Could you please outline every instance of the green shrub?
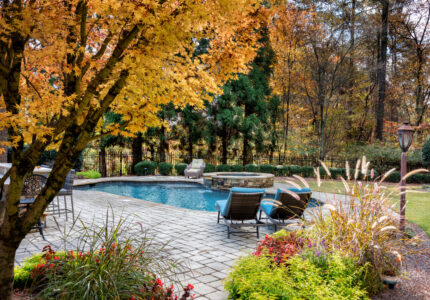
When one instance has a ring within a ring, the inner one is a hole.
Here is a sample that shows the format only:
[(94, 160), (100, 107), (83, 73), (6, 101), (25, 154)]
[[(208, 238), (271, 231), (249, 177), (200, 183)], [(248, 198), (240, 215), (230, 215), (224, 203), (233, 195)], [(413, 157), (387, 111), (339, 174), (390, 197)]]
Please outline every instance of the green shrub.
[(287, 173), (286, 175), (289, 176), (296, 175), (300, 175), (301, 173), (301, 167), (300, 167), (296, 165), (291, 165), (286, 167), (288, 172)]
[(174, 167), (176, 171), (176, 174), (182, 176), (184, 175), (184, 172), (187, 166), (187, 164), (185, 163), (179, 163), (174, 166)]
[(242, 172), (244, 169), (243, 165), (232, 165), (231, 167), (231, 171), (234, 172)]
[[(157, 163), (153, 161), (141, 161), (134, 166), (135, 173), (139, 176), (146, 175), (155, 175), (155, 172), (157, 167)], [(146, 173), (145, 171), (146, 168)]]
[(423, 146), (421, 150), (421, 154), (424, 165), (430, 167), (430, 136), (429, 136)]
[(174, 166), (170, 163), (164, 162), (160, 162), (158, 166), (159, 173), (162, 175), (171, 175), (173, 167)]
[(230, 166), (225, 164), (221, 164), (223, 165), (219, 165), (216, 167), (216, 171), (219, 172), (230, 172)]
[(275, 165), (275, 169), (274, 171), (276, 176), (285, 176), (287, 171), (287, 167), (286, 169), (285, 167), (281, 165), (277, 165), (276, 167)]
[(233, 299), (328, 299), (369, 299), (364, 288), (363, 269), (357, 267), (353, 260), (341, 258), (337, 253), (326, 257), (324, 263), (297, 255), (288, 260), (288, 266), (273, 267), (272, 259), (267, 257), (262, 256), (258, 257), (251, 255), (244, 257), (235, 265), (233, 271), (227, 276), (225, 287)]
[[(177, 295), (169, 285), (164, 285), (159, 276), (167, 280), (179, 270), (168, 256), (163, 254), (163, 248), (154, 245), (141, 229), (141, 234), (136, 234), (136, 229), (131, 227), (134, 223), (122, 218), (117, 219), (107, 218), (105, 225), (86, 224), (79, 233), (76, 244), (78, 249), (60, 253), (47, 246), (43, 249), (42, 261), (39, 256), (35, 260), (36, 266), (33, 265), (26, 283), (31, 279), (30, 292), (37, 295), (36, 299), (139, 299), (167, 299), (166, 295), (171, 295), (172, 300)], [(188, 299), (192, 287), (190, 285), (184, 289), (184, 299)], [(17, 283), (26, 276), (23, 272), (18, 271)]]
[(275, 166), (268, 164), (262, 164), (264, 165), (260, 165), (259, 168), (260, 172), (264, 173), (268, 173), (273, 174), (275, 173)]
[(81, 176), (86, 179), (96, 179), (101, 177), (101, 175), (98, 171), (94, 170), (89, 170), (87, 171), (77, 172), (76, 174), (77, 176)]
[(259, 170), (258, 166), (254, 164), (249, 164), (245, 165), (245, 171), (248, 172), (258, 172)]
[(397, 183), (400, 182), (401, 178), (401, 176), (400, 172), (394, 171), (396, 172), (393, 172), (384, 180), (388, 182), (393, 182)]
[(299, 168), (299, 175), (303, 177), (314, 177), (314, 168), (309, 166), (302, 166), (300, 167)]
[(215, 165), (211, 164), (206, 164), (204, 171), (204, 173), (208, 173), (215, 172), (216, 170), (216, 169)]
[(14, 288), (19, 288), (21, 289), (25, 287), (30, 286), (32, 282), (31, 275), (33, 271), (37, 266), (38, 265), (43, 264), (47, 261), (45, 261), (42, 256), (42, 253), (38, 253), (24, 260), (23, 264), (14, 268)]

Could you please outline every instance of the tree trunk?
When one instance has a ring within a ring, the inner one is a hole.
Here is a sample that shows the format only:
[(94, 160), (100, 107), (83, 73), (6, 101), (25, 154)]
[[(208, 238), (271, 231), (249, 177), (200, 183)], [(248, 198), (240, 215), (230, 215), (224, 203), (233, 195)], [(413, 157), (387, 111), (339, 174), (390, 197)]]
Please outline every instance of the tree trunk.
[(167, 147), (166, 140), (166, 134), (165, 132), (166, 130), (164, 126), (162, 126), (161, 129), (160, 139), (160, 143), (159, 152), (160, 162), (165, 162), (166, 158), (166, 151)]
[(384, 120), (385, 110), (384, 105), (386, 93), (386, 72), (387, 56), (388, 34), (388, 26), (389, 4), (389, 0), (381, 0), (382, 6), (381, 21), (380, 38), (378, 62), (377, 71), (378, 93), (378, 99), (376, 107), (376, 122), (375, 137), (379, 140), (383, 141)]
[(10, 241), (1, 239), (0, 242), (0, 291), (1, 299), (8, 300), (13, 300), (13, 290), (14, 262), (16, 250), (19, 247), (15, 245), (11, 245)]
[(189, 128), (188, 133), (188, 152), (189, 162), (191, 162), (193, 158), (193, 147), (192, 134), (192, 130), (193, 129)]
[(243, 159), (242, 157), (243, 161), (242, 163), (245, 167), (245, 165), (249, 164), (248, 151), (248, 139), (246, 135), (244, 135), (243, 140), (243, 153), (242, 151)]
[(105, 147), (101, 147), (99, 155), (100, 162), (99, 163), (99, 172), (100, 172), (102, 177), (106, 177), (107, 176), (107, 172), (106, 155), (106, 149)]
[(136, 136), (136, 137), (132, 139), (132, 168), (131, 173), (134, 174), (135, 174), (134, 167), (135, 165), (141, 161), (142, 161), (142, 145), (143, 141), (142, 137), (142, 133), (139, 132)]
[(228, 138), (227, 134), (224, 134), (220, 137), (222, 137), (222, 164), (227, 164), (228, 148)]

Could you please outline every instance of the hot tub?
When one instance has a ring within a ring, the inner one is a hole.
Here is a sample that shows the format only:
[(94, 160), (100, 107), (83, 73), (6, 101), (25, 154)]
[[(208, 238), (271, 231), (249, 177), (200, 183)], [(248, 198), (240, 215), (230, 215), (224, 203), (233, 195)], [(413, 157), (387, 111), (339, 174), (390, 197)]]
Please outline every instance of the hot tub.
[(265, 188), (273, 186), (274, 182), (274, 175), (267, 173), (236, 172), (215, 172), (211, 173), (203, 173), (204, 185), (209, 188), (215, 189), (228, 190), (233, 187)]

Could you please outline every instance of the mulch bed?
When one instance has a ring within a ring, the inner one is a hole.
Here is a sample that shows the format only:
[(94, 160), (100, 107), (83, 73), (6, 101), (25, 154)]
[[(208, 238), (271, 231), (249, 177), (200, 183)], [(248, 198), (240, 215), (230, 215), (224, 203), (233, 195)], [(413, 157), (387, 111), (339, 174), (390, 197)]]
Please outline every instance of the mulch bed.
[(414, 254), (408, 255), (405, 259), (405, 268), (406, 274), (396, 286), (395, 289), (391, 290), (387, 289), (373, 298), (375, 300), (395, 300), (397, 299), (418, 300), (430, 299), (430, 239), (423, 230), (422, 230), (417, 226), (413, 224), (409, 224), (420, 237), (423, 241), (419, 248), (421, 250), (420, 254)]

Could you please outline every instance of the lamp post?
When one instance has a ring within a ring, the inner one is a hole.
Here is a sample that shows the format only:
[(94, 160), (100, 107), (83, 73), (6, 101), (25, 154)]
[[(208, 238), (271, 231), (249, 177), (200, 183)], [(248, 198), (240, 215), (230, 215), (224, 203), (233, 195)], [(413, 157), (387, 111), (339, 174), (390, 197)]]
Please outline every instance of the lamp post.
[(398, 128), (398, 135), (399, 145), (402, 151), (401, 158), (401, 181), (400, 185), (401, 189), (400, 202), (400, 224), (399, 228), (403, 233), (405, 229), (405, 211), (406, 207), (405, 182), (404, 177), (406, 174), (406, 153), (411, 145), (413, 139), (414, 129), (409, 124), (406, 120), (402, 125), (402, 126)]

